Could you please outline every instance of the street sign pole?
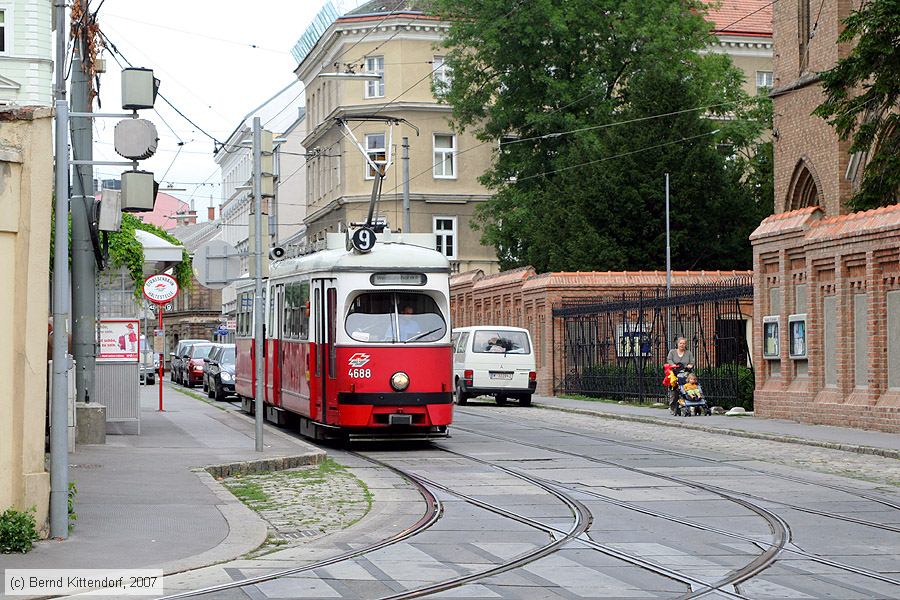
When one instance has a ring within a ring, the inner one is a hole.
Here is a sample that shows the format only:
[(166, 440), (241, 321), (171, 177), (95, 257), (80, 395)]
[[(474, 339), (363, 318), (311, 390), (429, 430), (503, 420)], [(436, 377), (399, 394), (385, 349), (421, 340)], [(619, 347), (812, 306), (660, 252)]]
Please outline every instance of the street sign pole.
[[(160, 362), (158, 376), (158, 412), (164, 412), (163, 403), (163, 391), (164, 353), (160, 351), (159, 356)], [(158, 321), (158, 326), (159, 330), (163, 330), (163, 305), (157, 305)]]
[[(174, 299), (178, 292), (178, 285), (176, 280), (172, 276), (165, 274), (160, 274), (147, 277), (144, 282), (143, 291), (144, 297), (151, 302), (156, 304), (158, 316), (158, 327), (161, 332), (163, 329), (163, 318), (164, 306)], [(159, 412), (164, 412), (163, 401), (163, 377), (164, 353), (160, 351), (159, 385), (158, 389), (159, 397)]]

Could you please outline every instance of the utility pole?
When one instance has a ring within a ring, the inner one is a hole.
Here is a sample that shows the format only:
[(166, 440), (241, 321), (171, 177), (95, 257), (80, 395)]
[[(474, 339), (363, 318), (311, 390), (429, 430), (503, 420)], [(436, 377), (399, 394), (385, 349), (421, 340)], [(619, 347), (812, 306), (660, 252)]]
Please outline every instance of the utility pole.
[(408, 137), (402, 137), (402, 166), (403, 188), (403, 233), (411, 233), (411, 226), (409, 190), (409, 144)]
[[(670, 206), (669, 183), (669, 174), (665, 172), (665, 211), (666, 233), (666, 298), (669, 299), (671, 291), (671, 259), (670, 236)], [(672, 338), (671, 329), (671, 308), (667, 306), (667, 328), (666, 335)], [(672, 343), (675, 339), (667, 340), (667, 344)]]
[(263, 358), (264, 330), (263, 259), (263, 247), (262, 242), (263, 232), (262, 209), (262, 146), (261, 122), (259, 117), (254, 117), (252, 134), (253, 170), (253, 188), (255, 237), (253, 256), (255, 263), (254, 339), (255, 381), (255, 426), (256, 440), (255, 449), (259, 452), (263, 452), (264, 392), (264, 369)]
[(55, 58), (56, 77), (55, 102), (55, 204), (54, 227), (53, 298), (53, 331), (52, 362), (53, 366), (51, 388), (52, 392), (50, 450), (50, 481), (51, 485), (50, 508), (50, 537), (67, 539), (68, 533), (68, 334), (67, 318), (69, 310), (69, 269), (68, 216), (69, 212), (68, 157), (68, 105), (66, 99), (65, 79), (66, 43), (65, 0), (55, 0), (56, 53)]
[[(77, 368), (76, 385), (78, 402), (89, 402), (94, 394), (95, 381), (96, 301), (96, 266), (91, 234), (91, 223), (94, 201), (93, 178), (93, 166), (76, 164), (74, 168), (72, 203), (72, 264), (73, 294), (72, 301), (74, 354)], [(84, 27), (77, 31), (72, 69), (72, 112), (79, 113), (92, 112), (89, 74), (82, 69), (91, 67), (85, 65), (88, 42)], [(92, 119), (83, 117), (73, 117), (70, 121), (73, 158), (80, 161), (92, 160)], [(87, 0), (75, 0), (81, 3), (84, 11), (88, 11)]]

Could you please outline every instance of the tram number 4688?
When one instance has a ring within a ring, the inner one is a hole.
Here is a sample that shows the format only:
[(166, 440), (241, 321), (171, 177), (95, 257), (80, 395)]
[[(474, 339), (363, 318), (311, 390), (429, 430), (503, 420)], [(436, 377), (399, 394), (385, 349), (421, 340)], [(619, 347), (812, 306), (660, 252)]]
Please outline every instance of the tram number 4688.
[(349, 371), (349, 378), (371, 378), (371, 369), (365, 368), (351, 368)]

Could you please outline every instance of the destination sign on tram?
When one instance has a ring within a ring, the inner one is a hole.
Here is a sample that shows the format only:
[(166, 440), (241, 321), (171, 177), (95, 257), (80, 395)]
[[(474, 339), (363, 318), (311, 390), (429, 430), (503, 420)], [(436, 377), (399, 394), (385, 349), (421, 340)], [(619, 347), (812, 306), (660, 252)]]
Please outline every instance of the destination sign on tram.
[(425, 285), (427, 281), (425, 273), (376, 273), (371, 276), (371, 283), (378, 286), (389, 285)]

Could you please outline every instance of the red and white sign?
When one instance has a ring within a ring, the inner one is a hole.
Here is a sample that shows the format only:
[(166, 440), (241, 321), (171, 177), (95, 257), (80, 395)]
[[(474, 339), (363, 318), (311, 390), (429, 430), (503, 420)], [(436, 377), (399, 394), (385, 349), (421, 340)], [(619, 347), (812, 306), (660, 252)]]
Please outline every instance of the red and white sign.
[(144, 282), (143, 291), (144, 296), (151, 302), (162, 305), (167, 303), (177, 295), (179, 289), (177, 282), (172, 276), (165, 274), (159, 274), (148, 277)]
[(348, 363), (351, 367), (355, 367), (357, 368), (362, 367), (367, 364), (370, 360), (370, 355), (366, 353), (358, 352), (349, 357)]
[(139, 358), (139, 351), (140, 329), (139, 320), (133, 319), (104, 319), (99, 321), (99, 349), (96, 361), (108, 361), (137, 362)]

